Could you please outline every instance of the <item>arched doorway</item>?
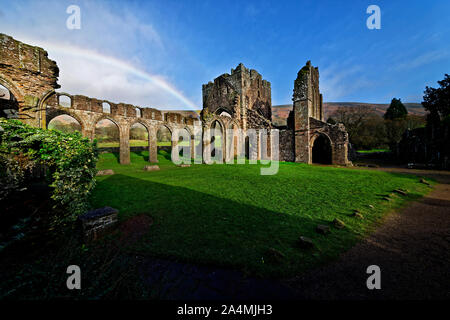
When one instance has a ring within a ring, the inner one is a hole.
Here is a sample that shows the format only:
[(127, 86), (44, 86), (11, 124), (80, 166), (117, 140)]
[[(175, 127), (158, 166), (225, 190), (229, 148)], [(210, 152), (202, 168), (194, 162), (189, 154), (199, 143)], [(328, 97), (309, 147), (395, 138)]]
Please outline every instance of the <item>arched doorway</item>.
[(70, 115), (62, 114), (51, 119), (47, 126), (48, 129), (58, 130), (62, 132), (67, 133), (82, 132), (82, 128), (80, 122)]
[(172, 133), (168, 127), (164, 125), (160, 126), (157, 132), (157, 153), (161, 155), (168, 160), (172, 159), (171, 158), (172, 144)]
[(220, 122), (216, 120), (212, 123), (211, 128), (211, 137), (210, 142), (211, 150), (210, 148), (211, 153), (211, 157), (218, 160), (223, 158), (223, 149), (224, 145), (223, 132), (223, 128)]
[(95, 137), (97, 140), (99, 148), (120, 148), (120, 138), (119, 129), (117, 125), (112, 121), (108, 119), (103, 119), (96, 123), (95, 130)]
[(0, 84), (0, 117), (9, 118), (18, 118), (19, 108), (19, 106), (16, 98), (10, 90), (4, 86)]
[(147, 128), (142, 124), (138, 122), (136, 122), (131, 126), (130, 131), (130, 147), (147, 147), (148, 149), (149, 143), (148, 139), (149, 135)]
[[(129, 141), (130, 151), (136, 155), (140, 157), (148, 158), (147, 154), (149, 150), (149, 134), (148, 130), (142, 123), (136, 122), (130, 127), (129, 136)], [(134, 156), (131, 156), (132, 161)]]
[(181, 160), (186, 162), (190, 161), (191, 157), (191, 148), (195, 146), (191, 146), (191, 137), (192, 137), (189, 131), (185, 128), (181, 129), (179, 129), (178, 134), (178, 155)]
[(227, 133), (227, 154), (228, 160), (232, 160), (230, 159), (236, 160), (238, 156), (239, 144), (239, 128), (237, 124), (233, 122), (232, 122), (228, 124)]
[(331, 164), (332, 162), (332, 151), (330, 139), (325, 135), (321, 134), (314, 140), (312, 148), (312, 163), (325, 164)]

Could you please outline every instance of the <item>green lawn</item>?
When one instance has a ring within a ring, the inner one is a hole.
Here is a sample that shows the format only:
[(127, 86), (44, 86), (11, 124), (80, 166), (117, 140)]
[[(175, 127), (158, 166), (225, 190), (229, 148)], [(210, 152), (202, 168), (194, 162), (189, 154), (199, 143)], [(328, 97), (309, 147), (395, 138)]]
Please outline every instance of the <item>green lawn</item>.
[[(130, 140), (130, 147), (141, 147), (148, 146), (148, 142), (144, 140)], [(116, 142), (99, 142), (97, 147), (102, 148), (119, 147), (119, 143), (118, 141)], [(159, 146), (171, 146), (171, 142), (169, 141), (163, 141), (156, 144)], [(183, 141), (178, 144), (181, 146), (185, 146), (189, 145), (189, 143)], [(198, 142), (195, 144), (198, 145)]]
[(361, 153), (370, 153), (385, 152), (389, 152), (389, 149), (373, 149), (369, 150), (359, 150), (356, 152)]
[[(119, 209), (122, 222), (138, 214), (147, 214), (155, 220), (148, 234), (130, 250), (134, 252), (179, 260), (237, 268), (256, 275), (275, 276), (292, 275), (317, 264), (336, 257), (373, 229), (389, 209), (398, 207), (406, 201), (402, 196), (392, 195), (390, 202), (382, 200), (382, 196), (391, 193), (393, 189), (400, 188), (409, 190), (408, 199), (418, 198), (430, 189), (416, 177), (375, 171), (305, 165), (292, 163), (281, 163), (278, 174), (271, 176), (260, 176), (259, 165), (193, 165), (187, 168), (177, 167), (170, 162), (168, 154), (163, 152), (158, 155), (160, 171), (145, 172), (141, 169), (147, 164), (148, 152), (131, 153), (131, 165), (118, 165), (117, 154), (100, 154), (98, 169), (113, 169), (116, 175), (99, 177), (91, 200), (94, 207), (109, 206)], [(345, 221), (346, 228), (341, 230), (332, 227), (330, 235), (320, 235), (314, 231), (317, 224), (329, 224), (335, 217)], [(296, 241), (302, 235), (312, 238), (318, 249), (314, 250), (299, 249)], [(281, 261), (274, 261), (268, 251), (272, 247), (284, 255)], [(349, 216), (354, 209), (359, 209), (364, 216), (363, 220)]]

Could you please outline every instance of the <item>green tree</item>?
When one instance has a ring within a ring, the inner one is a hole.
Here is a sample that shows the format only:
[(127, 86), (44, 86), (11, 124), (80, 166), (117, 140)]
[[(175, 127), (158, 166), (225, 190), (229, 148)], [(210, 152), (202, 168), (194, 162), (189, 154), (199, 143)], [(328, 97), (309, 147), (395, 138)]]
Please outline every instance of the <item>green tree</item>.
[(327, 120), (327, 124), (328, 123), (333, 125), (336, 124), (336, 121), (331, 117), (330, 116)]
[(427, 125), (432, 148), (436, 150), (440, 157), (444, 162), (444, 166), (447, 166), (450, 159), (450, 76), (446, 73), (444, 79), (438, 82), (439, 86), (438, 88), (426, 87), (424, 94), (422, 105), (429, 112), (427, 116)]
[(384, 119), (389, 120), (402, 119), (406, 117), (408, 113), (407, 109), (406, 108), (403, 104), (400, 99), (393, 98), (389, 107), (384, 115)]
[(438, 81), (439, 88), (426, 87), (424, 94), (423, 100), (422, 104), (425, 109), (430, 112), (431, 116), (432, 117), (428, 117), (437, 121), (441, 121), (450, 116), (450, 78), (449, 74), (445, 74), (444, 80)]

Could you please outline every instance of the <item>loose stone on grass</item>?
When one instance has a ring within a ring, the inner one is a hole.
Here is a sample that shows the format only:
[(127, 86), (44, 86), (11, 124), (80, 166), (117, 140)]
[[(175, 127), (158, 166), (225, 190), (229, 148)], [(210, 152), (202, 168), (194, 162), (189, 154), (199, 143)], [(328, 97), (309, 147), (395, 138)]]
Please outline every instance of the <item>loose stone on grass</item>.
[(116, 173), (111, 169), (107, 169), (105, 170), (99, 170), (96, 175), (97, 176), (104, 176), (109, 175), (113, 175)]
[(304, 236), (300, 236), (299, 239), (299, 246), (302, 248), (307, 249), (311, 249), (315, 247), (315, 245), (312, 239), (309, 238)]
[(393, 192), (397, 193), (403, 196), (405, 196), (408, 194), (406, 192), (400, 189), (395, 189)]
[(367, 206), (371, 209), (374, 209), (374, 206), (370, 204), (370, 205)]
[(352, 217), (358, 218), (360, 219), (364, 219), (363, 215), (358, 211), (359, 212), (354, 212), (352, 215)]
[(156, 171), (160, 170), (159, 166), (157, 165), (147, 165), (142, 169), (145, 171)]
[(180, 164), (176, 166), (178, 167), (182, 167), (182, 168), (186, 167), (190, 167), (192, 165), (188, 164)]
[(424, 179), (422, 177), (420, 180), (420, 183), (425, 184), (429, 186), (430, 186), (430, 183)]
[(317, 233), (324, 234), (324, 235), (330, 233), (330, 227), (326, 225), (317, 225), (316, 227), (316, 231)]
[(268, 248), (266, 251), (266, 260), (269, 262), (281, 263), (285, 257), (285, 256), (283, 253), (276, 249), (272, 248)]
[(335, 218), (332, 223), (333, 223), (334, 227), (338, 228), (339, 229), (343, 229), (345, 227), (345, 223), (339, 219), (337, 218)]

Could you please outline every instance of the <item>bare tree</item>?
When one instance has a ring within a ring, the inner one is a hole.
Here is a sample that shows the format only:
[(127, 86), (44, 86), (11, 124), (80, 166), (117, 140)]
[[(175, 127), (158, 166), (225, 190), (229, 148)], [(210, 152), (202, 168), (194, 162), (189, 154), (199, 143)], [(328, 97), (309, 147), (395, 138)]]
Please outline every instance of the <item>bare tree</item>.
[(371, 107), (358, 105), (356, 106), (350, 106), (340, 107), (331, 114), (330, 116), (335, 122), (339, 123), (343, 123), (349, 135), (351, 143), (360, 130), (366, 123), (374, 114), (374, 110)]

